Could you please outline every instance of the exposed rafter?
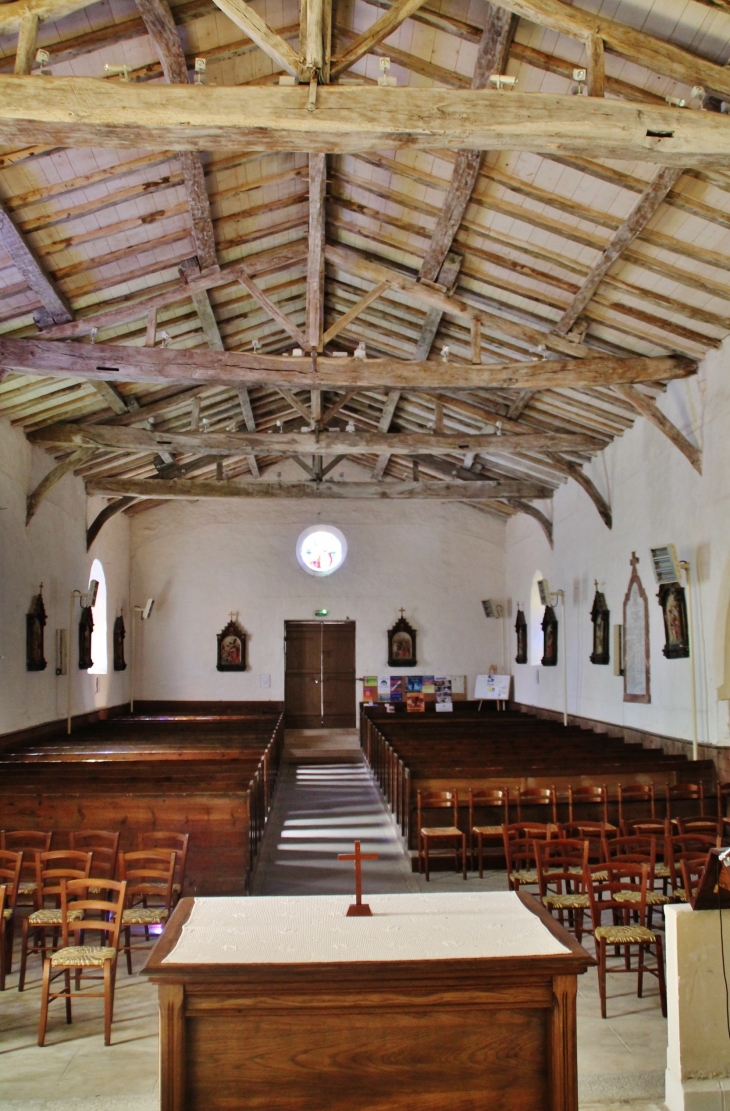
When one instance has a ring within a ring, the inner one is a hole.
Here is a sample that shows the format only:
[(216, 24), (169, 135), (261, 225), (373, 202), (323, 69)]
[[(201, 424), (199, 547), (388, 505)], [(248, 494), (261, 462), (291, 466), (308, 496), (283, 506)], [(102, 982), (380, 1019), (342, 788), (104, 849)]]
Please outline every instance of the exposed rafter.
[(69, 302), (46, 271), (40, 257), (36, 253), (16, 226), (5, 207), (0, 202), (0, 246), (10, 257), (13, 263), (40, 302), (42, 307), (36, 314), (36, 320), (43, 327), (53, 323), (62, 323), (72, 320), (73, 313)]
[(324, 345), (323, 334), (325, 283), (325, 202), (327, 169), (326, 154), (309, 154), (309, 222), (307, 288), (307, 348), (314, 351), (321, 351)]
[(615, 387), (617, 392), (628, 400), (631, 404), (669, 439), (689, 461), (698, 473), (702, 474), (702, 453), (701, 449), (692, 444), (684, 435), (662, 411), (654, 400), (632, 385), (622, 385)]
[(83, 447), (74, 451), (65, 459), (54, 467), (41, 481), (27, 498), (26, 509), (26, 526), (28, 525), (36, 513), (41, 502), (61, 479), (87, 461), (95, 454), (96, 448)]
[(424, 0), (398, 0), (365, 32), (355, 38), (343, 55), (335, 60), (331, 68), (331, 77), (336, 77), (349, 68), (391, 34), (424, 3)]
[(219, 9), (242, 30), (280, 67), (292, 76), (298, 76), (300, 71), (300, 61), (299, 56), (280, 35), (273, 31), (246, 0), (214, 0)]

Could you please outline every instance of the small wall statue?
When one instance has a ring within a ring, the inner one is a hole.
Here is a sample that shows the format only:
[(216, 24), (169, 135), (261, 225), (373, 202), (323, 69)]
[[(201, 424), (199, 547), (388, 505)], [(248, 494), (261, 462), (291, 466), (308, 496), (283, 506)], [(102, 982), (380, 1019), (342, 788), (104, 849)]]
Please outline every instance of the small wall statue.
[(557, 666), (558, 660), (558, 619), (552, 606), (546, 605), (541, 626), (543, 630), (543, 656), (541, 660), (542, 666)]
[(87, 670), (93, 666), (93, 660), (91, 654), (91, 641), (94, 625), (92, 611), (91, 607), (83, 607), (82, 605), (78, 629), (78, 668), (81, 670)]
[(662, 650), (667, 659), (690, 657), (689, 631), (686, 605), (685, 588), (678, 583), (660, 585), (658, 596), (663, 614), (665, 633), (665, 644)]
[(517, 653), (514, 661), (519, 664), (526, 664), (528, 660), (527, 635), (527, 624), (524, 612), (518, 607), (516, 619), (515, 628), (517, 643)]
[(595, 579), (595, 594), (591, 614), (591, 620), (593, 624), (593, 650), (590, 656), (591, 663), (602, 665), (610, 663), (610, 643), (609, 639), (610, 625), (610, 613), (603, 593), (598, 590), (598, 583)]
[(42, 593), (44, 583), (40, 583), (38, 594), (33, 597), (30, 609), (26, 616), (26, 667), (28, 671), (43, 671), (47, 666), (44, 654), (44, 631), (47, 620)]
[(121, 612), (115, 620), (113, 631), (113, 667), (115, 671), (122, 671), (126, 669), (126, 665), (124, 649), (124, 642), (126, 634), (124, 620)]

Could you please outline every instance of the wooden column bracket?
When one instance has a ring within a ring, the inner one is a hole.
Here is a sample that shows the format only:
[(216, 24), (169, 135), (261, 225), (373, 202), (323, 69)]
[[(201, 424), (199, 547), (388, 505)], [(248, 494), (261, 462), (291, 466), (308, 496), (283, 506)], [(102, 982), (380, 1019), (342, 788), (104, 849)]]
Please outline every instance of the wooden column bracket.
[(689, 461), (698, 473), (702, 474), (702, 453), (701, 449), (692, 444), (687, 438), (659, 408), (655, 401), (639, 390), (636, 386), (629, 384), (614, 386), (614, 390), (629, 401), (632, 405), (668, 438)]

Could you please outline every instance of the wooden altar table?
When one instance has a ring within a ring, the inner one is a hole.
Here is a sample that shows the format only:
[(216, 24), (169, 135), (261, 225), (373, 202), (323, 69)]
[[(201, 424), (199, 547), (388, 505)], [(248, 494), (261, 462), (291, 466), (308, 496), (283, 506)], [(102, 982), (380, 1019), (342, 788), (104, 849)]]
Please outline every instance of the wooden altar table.
[(594, 960), (528, 894), (488, 893), (368, 895), (372, 918), (346, 918), (348, 896), (182, 899), (144, 969), (159, 988), (161, 1032), (161, 1111), (464, 1111), (577, 1111), (575, 980)]

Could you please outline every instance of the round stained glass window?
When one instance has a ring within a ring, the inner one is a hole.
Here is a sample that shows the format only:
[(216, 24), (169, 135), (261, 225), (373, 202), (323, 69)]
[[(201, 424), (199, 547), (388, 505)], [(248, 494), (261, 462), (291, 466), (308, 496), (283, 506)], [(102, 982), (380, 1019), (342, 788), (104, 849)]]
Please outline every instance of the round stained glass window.
[(298, 561), (304, 570), (315, 576), (323, 577), (331, 574), (339, 568), (345, 560), (347, 552), (347, 542), (342, 532), (334, 526), (326, 525), (316, 525), (306, 529), (298, 538), (296, 552)]

